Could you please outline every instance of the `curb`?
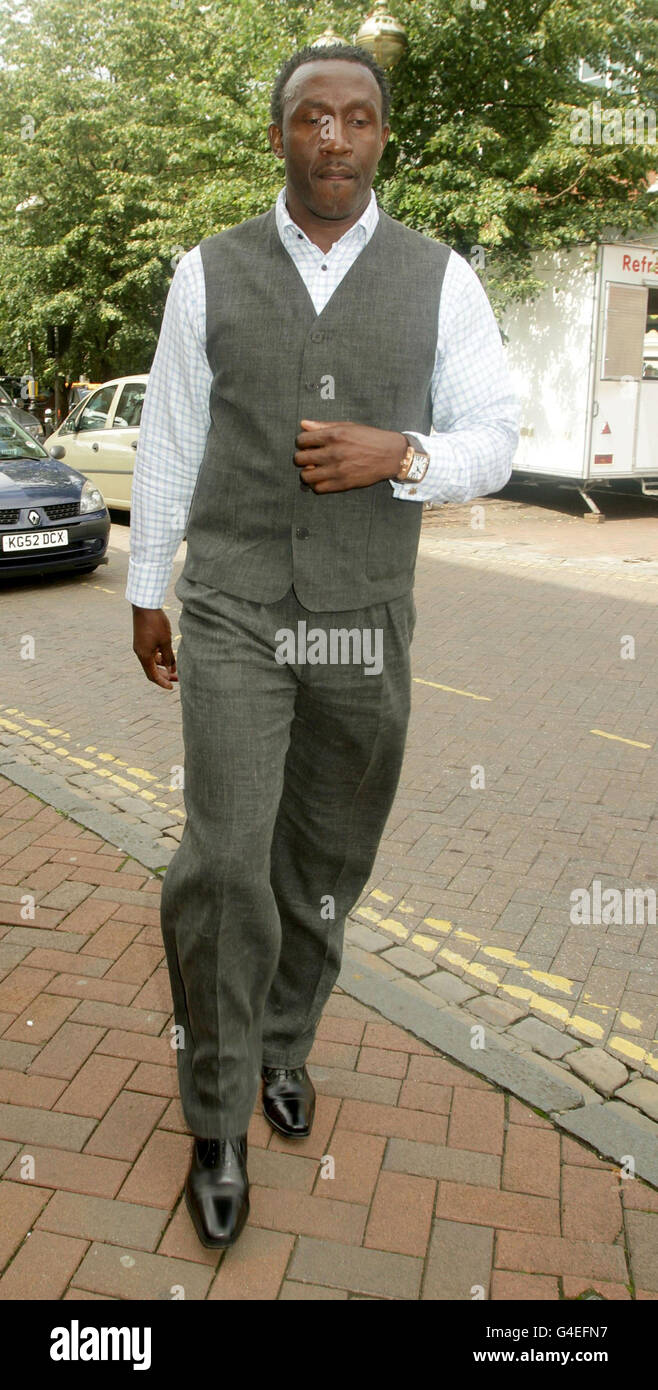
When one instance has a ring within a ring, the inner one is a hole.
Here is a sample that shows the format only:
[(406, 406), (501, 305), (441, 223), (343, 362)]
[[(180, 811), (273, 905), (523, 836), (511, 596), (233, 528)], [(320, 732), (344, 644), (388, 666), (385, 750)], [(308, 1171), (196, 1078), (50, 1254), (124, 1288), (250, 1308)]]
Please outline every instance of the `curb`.
[[(622, 1164), (632, 1159), (635, 1174), (658, 1188), (658, 1125), (632, 1106), (620, 1100), (607, 1100), (572, 1072), (533, 1051), (529, 1044), (501, 1032), (461, 1006), (446, 1001), (374, 954), (349, 941), (349, 928), (361, 926), (348, 920), (341, 972), (337, 984), (349, 995), (380, 1013), (384, 1019), (401, 1027), (451, 1059), (539, 1111), (565, 1133), (587, 1143), (600, 1156)], [(166, 852), (125, 824), (122, 815), (95, 809), (55, 783), (51, 777), (26, 763), (13, 762), (10, 750), (0, 754), (0, 774), (118, 848), (153, 873), (164, 875)]]
[(12, 753), (5, 759), (0, 752), (0, 774), (83, 826), (97, 834), (138, 861), (152, 872), (163, 868), (163, 858), (167, 859), (167, 851), (154, 845), (150, 839), (140, 834), (131, 826), (126, 824), (121, 814), (94, 808), (78, 797), (74, 791), (60, 788), (50, 776), (27, 763), (11, 761)]
[[(339, 985), (346, 993), (380, 1012), (383, 1016), (498, 1087), (541, 1112), (567, 1134), (587, 1142), (599, 1156), (621, 1163), (633, 1159), (635, 1174), (658, 1188), (658, 1125), (623, 1101), (607, 1100), (566, 1069), (523, 1048), (459, 1006), (449, 1005), (390, 967), (383, 973), (357, 948), (346, 943)], [(473, 1048), (473, 1027), (482, 1031), (484, 1045)]]

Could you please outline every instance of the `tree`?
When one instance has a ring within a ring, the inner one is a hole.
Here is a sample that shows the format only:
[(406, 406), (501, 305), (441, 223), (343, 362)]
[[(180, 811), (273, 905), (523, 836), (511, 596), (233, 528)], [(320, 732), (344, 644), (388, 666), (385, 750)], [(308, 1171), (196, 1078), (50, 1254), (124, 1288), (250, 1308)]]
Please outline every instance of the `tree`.
[[(71, 342), (59, 365), (70, 376), (85, 370), (94, 379), (149, 369), (172, 270), (181, 254), (203, 236), (266, 210), (282, 183), (282, 170), (266, 143), (269, 93), (277, 67), (293, 51), (329, 25), (350, 40), (367, 11), (351, 3), (239, 0), (202, 4), (187, 0), (112, 0), (35, 0), (29, 10), (17, 0), (0, 0), (0, 341), (8, 369), (23, 371), (27, 338), (33, 339), (41, 378), (51, 382), (56, 364), (47, 355), (47, 326), (71, 325)], [(645, 178), (656, 149), (646, 144), (574, 143), (573, 113), (603, 95), (578, 79), (579, 58), (601, 72), (609, 61), (623, 74), (613, 105), (624, 108), (655, 103), (657, 82), (652, 34), (653, 0), (595, 0), (583, 15), (580, 0), (394, 0), (394, 10), (408, 31), (409, 50), (393, 74), (393, 132), (378, 172), (376, 191), (385, 210), (484, 264), (487, 287), (496, 306), (535, 290), (531, 252), (598, 236), (605, 227), (641, 231), (656, 220)]]

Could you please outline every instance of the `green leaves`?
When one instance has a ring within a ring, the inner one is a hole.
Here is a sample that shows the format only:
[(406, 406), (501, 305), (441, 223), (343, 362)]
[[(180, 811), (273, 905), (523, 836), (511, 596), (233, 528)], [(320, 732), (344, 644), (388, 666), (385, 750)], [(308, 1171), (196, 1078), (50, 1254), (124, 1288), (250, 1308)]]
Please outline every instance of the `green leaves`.
[[(202, 5), (183, 0), (68, 0), (36, 0), (28, 14), (18, 0), (0, 0), (0, 340), (7, 369), (25, 370), (27, 337), (32, 336), (41, 380), (51, 380), (55, 364), (46, 358), (46, 325), (71, 322), (74, 333), (61, 369), (95, 379), (149, 369), (175, 259), (205, 236), (266, 210), (284, 180), (283, 166), (271, 156), (266, 136), (270, 88), (281, 61), (329, 25), (351, 40), (369, 7), (338, 0), (227, 0)], [(536, 283), (530, 269), (531, 252), (594, 237), (606, 226), (640, 230), (655, 223), (655, 200), (644, 192), (647, 169), (656, 165), (654, 148), (573, 143), (572, 111), (599, 98), (606, 107), (658, 104), (654, 0), (590, 0), (477, 0), (392, 0), (393, 11), (407, 29), (409, 49), (393, 75), (393, 134), (380, 165), (375, 188), (385, 210), (470, 256), (472, 247), (484, 247), (486, 285), (496, 307), (528, 293)], [(579, 80), (580, 59), (600, 73), (610, 60), (617, 85), (608, 90)]]

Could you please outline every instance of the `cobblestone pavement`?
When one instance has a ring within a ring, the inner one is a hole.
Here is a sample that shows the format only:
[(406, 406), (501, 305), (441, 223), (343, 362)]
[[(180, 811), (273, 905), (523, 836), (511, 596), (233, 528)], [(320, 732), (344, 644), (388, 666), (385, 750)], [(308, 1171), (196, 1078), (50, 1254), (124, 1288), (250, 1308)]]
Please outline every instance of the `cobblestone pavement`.
[(178, 1103), (174, 1055), (170, 1046), (171, 1005), (158, 921), (159, 878), (126, 855), (0, 776), (0, 1300), (163, 1299), (214, 1300), (461, 1300), (658, 1299), (658, 1192), (559, 1131), (544, 1116), (389, 1022), (342, 990), (333, 991), (309, 1063), (320, 1101), (311, 1139), (295, 1143), (274, 1135), (256, 1107), (250, 1128), (251, 1216), (238, 1245), (219, 1257), (199, 1246), (181, 1197), (191, 1144)]
[[(427, 513), (423, 530), (416, 593), (419, 618), (413, 649), (414, 707), (402, 782), (371, 881), (354, 913), (349, 936), (361, 949), (445, 995), (447, 971), (454, 1003), (464, 1002), (568, 1069), (586, 1066), (589, 1082), (605, 1095), (623, 1092), (649, 1116), (658, 1120), (658, 933), (643, 893), (656, 890), (657, 684), (658, 503), (609, 500), (606, 526), (586, 524), (571, 498), (550, 507), (521, 504), (512, 497)], [(0, 761), (23, 760), (42, 771), (54, 789), (118, 813), (119, 823), (150, 837), (164, 866), (183, 830), (179, 697), (148, 686), (130, 649), (130, 611), (123, 598), (129, 537), (125, 525), (114, 525), (110, 565), (84, 580), (73, 577), (8, 587), (2, 598), (5, 664), (0, 695)], [(595, 899), (610, 890), (641, 892), (606, 920)], [(579, 921), (573, 893), (590, 894), (591, 921)], [(179, 606), (172, 593), (167, 603), (174, 630)]]

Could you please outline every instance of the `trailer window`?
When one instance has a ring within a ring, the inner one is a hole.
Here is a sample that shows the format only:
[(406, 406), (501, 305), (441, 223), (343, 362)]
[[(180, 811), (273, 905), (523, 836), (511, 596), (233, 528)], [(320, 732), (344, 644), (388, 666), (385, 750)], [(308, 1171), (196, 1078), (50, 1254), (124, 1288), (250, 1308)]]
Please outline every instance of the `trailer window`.
[(658, 287), (650, 287), (648, 293), (647, 311), (644, 342), (643, 371), (643, 380), (658, 380)]
[(605, 334), (604, 345), (602, 379), (638, 380), (642, 377), (644, 347), (647, 317), (648, 288), (644, 286), (623, 285), (608, 282), (606, 288)]

